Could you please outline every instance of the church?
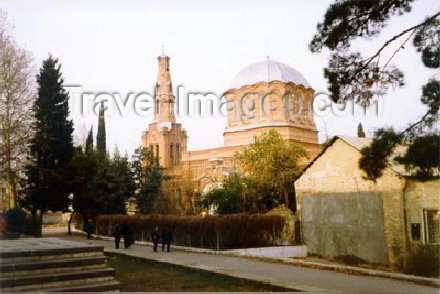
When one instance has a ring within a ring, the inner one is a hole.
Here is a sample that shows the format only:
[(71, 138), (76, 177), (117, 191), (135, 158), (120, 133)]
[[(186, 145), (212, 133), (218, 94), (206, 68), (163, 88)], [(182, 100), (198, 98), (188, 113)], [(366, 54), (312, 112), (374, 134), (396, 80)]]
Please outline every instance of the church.
[(187, 150), (188, 135), (183, 126), (175, 120), (175, 97), (173, 93), (170, 69), (170, 57), (162, 55), (158, 57), (158, 72), (154, 95), (155, 109), (153, 121), (142, 134), (142, 147), (151, 149), (159, 161), (169, 179), (166, 186), (176, 198), (176, 202), (189, 202), (185, 195), (188, 191), (205, 193), (214, 188), (221, 186), (222, 179), (238, 168), (234, 158), (234, 154), (241, 151), (254, 142), (254, 138), (260, 134), (275, 129), (284, 139), (293, 141), (303, 146), (311, 158), (315, 157), (321, 150), (318, 140), (318, 132), (314, 123), (312, 106), (314, 90), (301, 73), (288, 65), (270, 59), (252, 64), (242, 69), (233, 80), (229, 88), (225, 91), (224, 95), (228, 104), (241, 105), (245, 104), (248, 109), (252, 109), (252, 115), (246, 115), (240, 107), (227, 107), (227, 123), (223, 135), (225, 144), (216, 148), (193, 151)]

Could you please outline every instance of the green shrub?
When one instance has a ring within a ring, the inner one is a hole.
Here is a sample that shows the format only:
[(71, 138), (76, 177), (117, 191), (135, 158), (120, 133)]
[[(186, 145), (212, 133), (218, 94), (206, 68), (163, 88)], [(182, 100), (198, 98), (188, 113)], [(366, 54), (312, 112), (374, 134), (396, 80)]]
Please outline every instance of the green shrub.
[(23, 209), (16, 207), (17, 208), (12, 208), (6, 211), (6, 231), (13, 233), (23, 233), (26, 226), (26, 213)]
[(413, 245), (411, 249), (410, 256), (406, 266), (404, 270), (405, 273), (431, 277), (438, 277), (440, 274), (440, 245), (428, 244), (421, 245)]
[(25, 234), (34, 236), (38, 237), (40, 234), (40, 219), (38, 215), (28, 215), (27, 219), (26, 220), (26, 227), (24, 232)]
[(24, 233), (24, 230), (26, 226), (26, 220), (27, 216), (25, 211), (20, 208), (16, 207), (18, 208), (13, 208), (6, 211), (6, 230), (7, 232), (16, 233)]
[(224, 249), (258, 247), (280, 245), (279, 241), (283, 239), (283, 230), (285, 223), (284, 218), (280, 216), (270, 215), (258, 215), (234, 214), (236, 215), (212, 216), (184, 216), (162, 215), (105, 215), (97, 217), (95, 223), (97, 226), (98, 234), (103, 235), (111, 236), (115, 223), (119, 223), (128, 222), (133, 230), (135, 239), (141, 241), (150, 241), (150, 237), (156, 225), (161, 228), (169, 228), (172, 230), (174, 243), (178, 245), (216, 249)]

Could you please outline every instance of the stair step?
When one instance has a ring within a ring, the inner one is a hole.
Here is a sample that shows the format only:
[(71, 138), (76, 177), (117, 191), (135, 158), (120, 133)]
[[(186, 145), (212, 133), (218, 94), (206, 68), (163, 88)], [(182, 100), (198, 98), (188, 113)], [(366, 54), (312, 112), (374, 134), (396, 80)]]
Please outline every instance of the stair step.
[(74, 287), (78, 286), (94, 284), (109, 283), (116, 280), (113, 277), (110, 276), (106, 277), (92, 278), (86, 279), (70, 280), (53, 282), (41, 284), (36, 284), (19, 286), (0, 289), (4, 292), (28, 292), (30, 291), (35, 292), (42, 291), (43, 288), (47, 290), (49, 289), (63, 287)]
[(78, 259), (58, 260), (54, 260), (21, 264), (13, 264), (1, 265), (0, 263), (0, 268), (4, 266), (4, 269), (0, 270), (0, 277), (4, 278), (9, 277), (14, 277), (34, 275), (53, 274), (58, 273), (88, 270), (101, 269), (107, 267), (106, 258), (107, 257), (101, 256), (97, 257), (85, 258)]
[(103, 252), (104, 249), (103, 246), (88, 245), (88, 246), (77, 247), (63, 248), (45, 248), (33, 250), (27, 250), (5, 251), (0, 251), (0, 259), (15, 258), (23, 258), (32, 257), (49, 256), (62, 255), (71, 254), (97, 252)]
[(37, 256), (27, 257), (4, 258), (0, 258), (0, 262), (3, 263), (8, 264), (27, 263), (45, 261), (52, 260), (67, 259), (82, 258), (89, 257), (93, 257), (104, 256), (103, 252), (95, 251), (97, 252), (87, 252), (70, 254), (54, 255)]
[(103, 268), (105, 269), (86, 270), (74, 272), (55, 273), (47, 274), (34, 275), (14, 277), (6, 277), (0, 279), (0, 286), (4, 291), (7, 288), (11, 288), (23, 286), (34, 285), (43, 288), (45, 283), (52, 283), (85, 279), (92, 279), (104, 277), (109, 277), (113, 278), (115, 271), (113, 268)]
[(42, 269), (74, 267), (93, 265), (100, 264), (105, 264), (107, 258), (104, 256), (93, 256), (91, 257), (87, 257), (67, 259), (46, 260), (22, 263), (15, 263), (7, 264), (2, 262), (0, 265), (0, 272), (4, 274), (9, 273), (21, 271), (26, 271)]
[(119, 282), (115, 280), (105, 283), (97, 283), (85, 285), (81, 285), (68, 287), (54, 288), (41, 289), (40, 291), (47, 292), (95, 292), (112, 291), (116, 291), (120, 290), (122, 286), (120, 282)]

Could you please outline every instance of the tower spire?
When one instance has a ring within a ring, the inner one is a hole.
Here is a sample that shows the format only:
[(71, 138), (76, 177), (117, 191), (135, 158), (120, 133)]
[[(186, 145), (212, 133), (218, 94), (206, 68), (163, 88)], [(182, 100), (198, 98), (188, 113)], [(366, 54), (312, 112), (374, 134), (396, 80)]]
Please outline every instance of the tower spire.
[(159, 66), (156, 86), (155, 89), (155, 111), (154, 122), (175, 122), (174, 108), (175, 98), (173, 94), (172, 87), (170, 72), (169, 67), (169, 62), (170, 58), (164, 55), (158, 56)]

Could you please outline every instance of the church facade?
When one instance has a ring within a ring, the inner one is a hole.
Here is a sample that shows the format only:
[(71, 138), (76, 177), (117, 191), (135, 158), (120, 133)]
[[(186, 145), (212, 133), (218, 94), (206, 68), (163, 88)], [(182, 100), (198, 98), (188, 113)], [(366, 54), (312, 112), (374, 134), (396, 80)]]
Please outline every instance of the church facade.
[[(158, 57), (159, 64), (157, 82), (155, 88), (155, 112), (153, 121), (142, 135), (142, 147), (151, 149), (158, 158), (168, 177), (166, 186), (176, 197), (175, 202), (192, 202), (184, 197), (190, 191), (205, 193), (214, 188), (221, 186), (223, 178), (238, 168), (234, 155), (243, 150), (253, 143), (256, 136), (270, 130), (275, 130), (285, 139), (293, 141), (303, 146), (311, 159), (321, 151), (318, 142), (318, 133), (314, 122), (312, 105), (314, 90), (300, 72), (285, 64), (269, 59), (246, 67), (237, 74), (228, 90), (224, 93), (227, 103), (227, 123), (223, 136), (225, 145), (215, 148), (193, 151), (187, 150), (188, 135), (182, 125), (176, 122), (174, 109), (175, 103), (175, 97), (173, 93), (170, 70), (170, 60), (168, 56), (163, 55)], [(185, 207), (180, 210), (186, 210), (191, 208)]]

